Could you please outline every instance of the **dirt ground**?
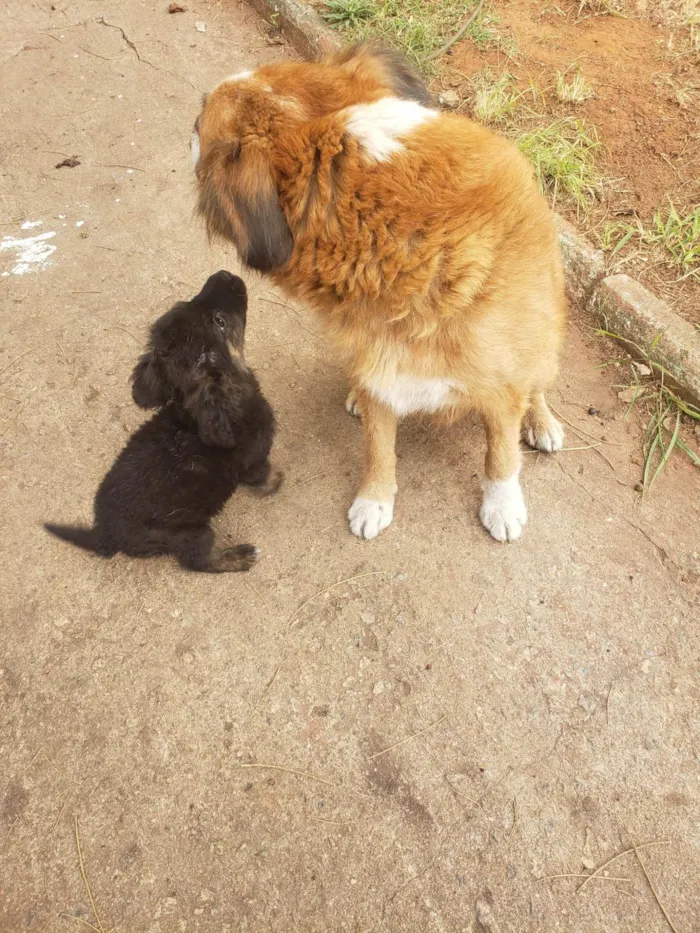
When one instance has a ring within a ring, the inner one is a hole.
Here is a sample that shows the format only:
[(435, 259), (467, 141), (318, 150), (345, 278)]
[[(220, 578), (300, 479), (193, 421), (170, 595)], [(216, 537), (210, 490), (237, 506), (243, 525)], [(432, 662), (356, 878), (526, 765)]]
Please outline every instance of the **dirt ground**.
[[(238, 268), (232, 253), (210, 247), (195, 220), (188, 140), (201, 93), (226, 74), (288, 56), (245, 5), (186, 0), (187, 12), (169, 17), (166, 2), (8, 2), (0, 11), (3, 125), (0, 376), (0, 479), (3, 497), (0, 674), (0, 931), (66, 933), (88, 927), (132, 933), (283, 931), (538, 933), (665, 933), (670, 927), (633, 853), (624, 855), (578, 893), (579, 878), (636, 843), (655, 843), (639, 854), (677, 933), (700, 931), (700, 561), (698, 473), (676, 456), (643, 502), (639, 496), (641, 426), (618, 399), (587, 320), (574, 310), (554, 406), (573, 427), (559, 456), (525, 454), (523, 478), (531, 519), (521, 542), (503, 547), (488, 539), (476, 516), (484, 437), (476, 421), (449, 427), (407, 423), (400, 435), (399, 495), (394, 525), (372, 544), (353, 539), (345, 525), (361, 462), (360, 426), (343, 412), (344, 380), (309, 313), (284, 305), (265, 283), (252, 278), (247, 353), (280, 417), (277, 457), (288, 478), (280, 496), (263, 502), (239, 492), (216, 524), (220, 535), (260, 545), (263, 557), (251, 574), (211, 577), (181, 573), (169, 560), (103, 562), (48, 537), (41, 522), (88, 518), (95, 487), (132, 429), (144, 419), (130, 400), (128, 377), (151, 320), (219, 267)], [(54, 168), (74, 155), (80, 165)]]
[[(700, 203), (700, 56), (691, 44), (689, 27), (684, 24), (691, 14), (690, 5), (670, 10), (656, 0), (650, 3), (616, 3), (625, 10), (624, 17), (591, 14), (597, 0), (585, 6), (576, 0), (559, 4), (526, 0), (500, 0), (495, 5), (499, 31), (506, 48), (513, 46), (512, 56), (496, 49), (480, 48), (471, 41), (461, 42), (446, 60), (448, 80), (469, 96), (469, 78), (485, 67), (511, 72), (524, 93), (534, 86), (538, 92), (536, 110), (543, 110), (552, 118), (572, 116), (585, 120), (597, 133), (601, 146), (597, 162), (605, 180), (600, 191), (600, 199), (588, 216), (578, 215), (562, 201), (556, 206), (598, 243), (605, 223), (640, 222), (649, 227), (657, 210), (666, 210), (670, 200), (682, 214)], [(682, 271), (669, 263), (665, 252), (639, 252), (636, 241), (614, 259), (620, 270), (641, 279), (649, 288), (666, 299), (684, 318), (700, 324), (700, 280), (693, 276), (679, 282)], [(578, 104), (560, 103), (554, 91), (557, 72), (572, 74), (579, 67), (594, 96)]]

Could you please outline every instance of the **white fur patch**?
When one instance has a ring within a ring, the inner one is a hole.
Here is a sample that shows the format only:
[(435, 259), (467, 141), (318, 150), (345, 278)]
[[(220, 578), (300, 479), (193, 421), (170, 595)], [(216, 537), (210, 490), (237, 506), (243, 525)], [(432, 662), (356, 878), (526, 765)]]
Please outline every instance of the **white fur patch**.
[(552, 418), (547, 428), (542, 430), (537, 435), (532, 427), (527, 428), (525, 434), (525, 439), (528, 445), (535, 449), (550, 453), (560, 450), (563, 446), (564, 434), (562, 426), (556, 419)]
[(438, 378), (423, 378), (402, 374), (398, 374), (390, 385), (386, 386), (367, 380), (363, 380), (364, 387), (379, 400), (391, 408), (399, 417), (418, 412), (433, 413), (450, 404), (451, 391), (456, 387), (456, 383)]
[(358, 537), (366, 539), (372, 539), (391, 524), (393, 517), (393, 501), (378, 501), (357, 496), (354, 501), (348, 513), (351, 532)]
[(253, 74), (253, 70), (243, 70), (228, 77), (224, 79), (221, 83), (230, 83), (244, 81), (250, 78)]
[(193, 165), (196, 169), (199, 159), (200, 155), (200, 142), (198, 133), (194, 132), (191, 138), (190, 146)]
[(493, 481), (485, 478), (482, 483), (483, 497), (479, 515), (483, 525), (496, 540), (503, 542), (516, 540), (527, 522), (527, 511), (520, 487), (518, 472), (505, 480)]
[(351, 106), (346, 109), (348, 132), (355, 137), (369, 157), (381, 162), (386, 161), (395, 153), (405, 148), (399, 138), (406, 136), (418, 127), (437, 116), (437, 112), (424, 107), (416, 102), (391, 97), (387, 97), (370, 104), (363, 104)]
[(55, 232), (50, 231), (30, 237), (18, 238), (10, 236), (4, 236), (0, 242), (0, 253), (6, 252), (15, 254), (11, 261), (13, 264), (9, 271), (4, 269), (0, 274), (3, 278), (12, 275), (23, 275), (29, 272), (35, 272), (47, 267), (51, 256), (56, 250), (56, 245), (46, 242), (56, 236)]

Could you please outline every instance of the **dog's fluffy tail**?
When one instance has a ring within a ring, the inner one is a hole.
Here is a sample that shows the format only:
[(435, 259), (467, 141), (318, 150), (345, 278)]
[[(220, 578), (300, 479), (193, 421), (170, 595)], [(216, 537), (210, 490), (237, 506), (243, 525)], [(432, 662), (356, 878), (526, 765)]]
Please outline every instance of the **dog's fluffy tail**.
[(99, 548), (99, 544), (94, 529), (81, 526), (74, 526), (58, 525), (47, 523), (44, 526), (47, 531), (59, 538), (69, 542), (83, 549), (93, 552), (98, 552)]

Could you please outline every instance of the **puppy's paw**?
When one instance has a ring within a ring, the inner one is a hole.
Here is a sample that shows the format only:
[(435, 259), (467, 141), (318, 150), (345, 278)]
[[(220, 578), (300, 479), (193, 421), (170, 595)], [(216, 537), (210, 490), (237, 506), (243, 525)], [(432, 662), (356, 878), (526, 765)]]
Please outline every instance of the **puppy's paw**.
[(284, 475), (281, 470), (271, 469), (267, 479), (264, 484), (250, 487), (251, 492), (255, 495), (261, 498), (267, 497), (275, 494), (279, 491), (284, 479)]
[(351, 532), (358, 537), (366, 539), (372, 539), (391, 524), (393, 516), (393, 501), (378, 501), (357, 496), (348, 513), (349, 524)]
[(346, 398), (345, 407), (347, 412), (354, 417), (361, 417), (361, 411), (354, 392), (351, 390)]
[(222, 550), (219, 557), (219, 564), (223, 572), (239, 572), (248, 571), (256, 562), (259, 552), (257, 547), (248, 544), (244, 544)]
[(550, 418), (546, 425), (541, 424), (536, 426), (526, 425), (524, 432), (524, 438), (526, 442), (531, 448), (550, 453), (556, 452), (562, 448), (564, 439), (564, 432), (561, 424), (555, 418)]
[(527, 522), (527, 512), (520, 487), (517, 473), (505, 480), (499, 481), (484, 479), (482, 487), (484, 493), (479, 515), (483, 525), (496, 540), (503, 542), (516, 540), (520, 537), (522, 529)]

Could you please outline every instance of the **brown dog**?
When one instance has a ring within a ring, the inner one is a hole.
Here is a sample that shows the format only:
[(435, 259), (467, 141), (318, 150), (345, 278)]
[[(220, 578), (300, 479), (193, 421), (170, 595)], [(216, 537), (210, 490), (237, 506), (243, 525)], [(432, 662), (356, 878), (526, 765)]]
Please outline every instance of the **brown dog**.
[(394, 446), (398, 417), (423, 412), (455, 416), (469, 409), (479, 411), (485, 425), (488, 448), (480, 518), (493, 537), (501, 541), (517, 539), (528, 517), (518, 481), (520, 431), (531, 446), (550, 452), (561, 448), (564, 433), (546, 405), (544, 393), (554, 380), (565, 318), (562, 271), (552, 214), (536, 186), (530, 167), (512, 144), (463, 116), (437, 113), (420, 78), (398, 56), (360, 45), (324, 63), (270, 65), (226, 79), (204, 99), (192, 142), (201, 213), (211, 234), (233, 242), (245, 264), (266, 274), (290, 295), (305, 301), (319, 313), (344, 362), (351, 386), (349, 408), (361, 411), (366, 442), (366, 462), (363, 480), (349, 513), (351, 531), (371, 539), (391, 523), (396, 490)]

